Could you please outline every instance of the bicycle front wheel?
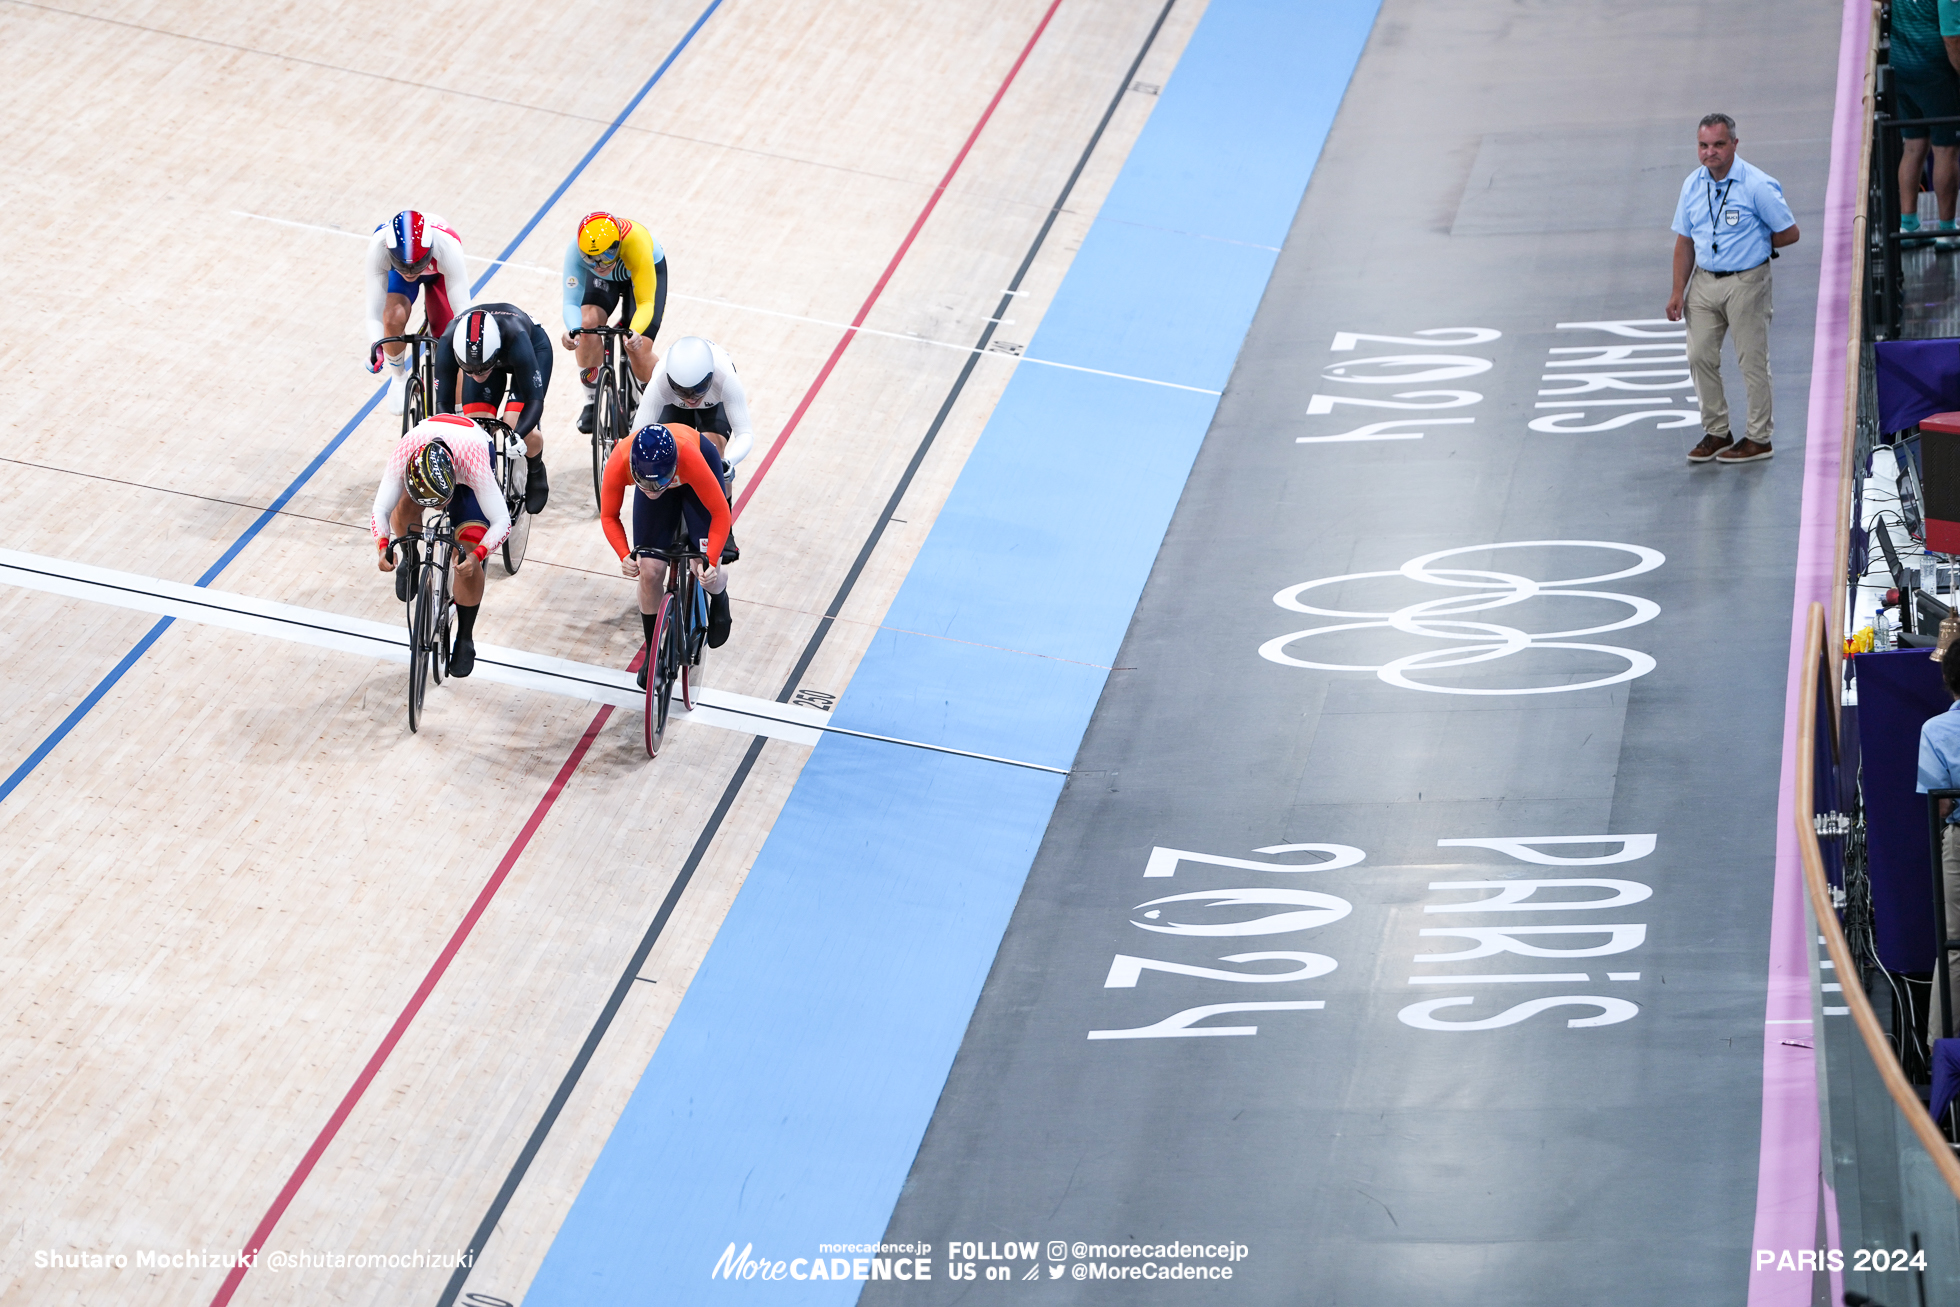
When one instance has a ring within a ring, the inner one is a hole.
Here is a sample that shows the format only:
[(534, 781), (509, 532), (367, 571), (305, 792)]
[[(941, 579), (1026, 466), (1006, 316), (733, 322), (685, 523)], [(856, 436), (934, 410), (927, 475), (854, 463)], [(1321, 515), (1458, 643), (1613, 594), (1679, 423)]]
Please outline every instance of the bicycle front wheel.
[(614, 376), (610, 368), (601, 367), (597, 379), (594, 397), (595, 407), (592, 439), (594, 496), (596, 505), (601, 500), (605, 466), (620, 435), (619, 427), (623, 420), (618, 411), (618, 398)]
[(668, 716), (673, 684), (673, 666), (667, 650), (673, 641), (676, 614), (673, 596), (669, 594), (662, 597), (656, 615), (652, 640), (645, 653), (649, 663), (646, 685), (645, 738), (646, 751), (649, 758), (656, 757), (663, 738)]
[(423, 380), (419, 375), (412, 375), (406, 380), (402, 418), (402, 430), (404, 434), (427, 417), (428, 403)]
[(448, 674), (451, 648), (451, 633), (453, 606), (449, 569), (445, 566), (441, 570), (438, 601), (435, 608), (431, 659), (435, 682), (439, 685)]
[(418, 731), (430, 668), (430, 652), (433, 645), (433, 613), (435, 598), (427, 576), (423, 576), (410, 612), (410, 668), (408, 694), (409, 723), (412, 733)]

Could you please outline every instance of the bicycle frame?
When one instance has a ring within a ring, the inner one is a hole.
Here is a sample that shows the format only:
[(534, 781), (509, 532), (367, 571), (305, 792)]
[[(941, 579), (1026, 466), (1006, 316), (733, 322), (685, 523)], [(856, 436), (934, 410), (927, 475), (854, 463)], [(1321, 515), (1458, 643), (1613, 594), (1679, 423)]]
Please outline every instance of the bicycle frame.
[(375, 350), (388, 343), (401, 343), (409, 346), (409, 392), (403, 406), (403, 434), (432, 414), (435, 394), (435, 355), (438, 338), (426, 331), (426, 320), (424, 330), (404, 335), (384, 337), (374, 343)]
[(633, 335), (630, 329), (614, 326), (573, 329), (569, 334), (573, 339), (587, 335), (599, 337), (603, 348), (594, 400), (598, 406), (592, 432), (594, 504), (601, 501), (605, 465), (617, 443), (629, 435), (633, 411), (640, 394), (640, 383), (632, 371), (629, 358), (622, 366), (619, 341)]

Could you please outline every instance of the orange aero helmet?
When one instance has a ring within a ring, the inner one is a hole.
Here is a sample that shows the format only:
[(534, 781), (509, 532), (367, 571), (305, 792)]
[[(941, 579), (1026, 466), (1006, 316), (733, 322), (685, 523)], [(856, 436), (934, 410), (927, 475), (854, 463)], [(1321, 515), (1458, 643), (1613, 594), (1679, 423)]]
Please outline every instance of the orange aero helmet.
[(587, 215), (580, 221), (577, 234), (578, 249), (588, 262), (603, 261), (616, 255), (616, 249), (628, 225), (606, 211), (597, 211)]

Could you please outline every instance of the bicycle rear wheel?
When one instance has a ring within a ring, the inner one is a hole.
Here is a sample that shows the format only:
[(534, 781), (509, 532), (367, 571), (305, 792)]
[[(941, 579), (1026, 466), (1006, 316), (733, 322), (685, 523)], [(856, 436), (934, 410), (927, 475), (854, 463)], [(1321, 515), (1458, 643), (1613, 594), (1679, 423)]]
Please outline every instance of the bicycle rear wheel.
[(646, 685), (645, 744), (648, 758), (656, 757), (664, 735), (673, 685), (671, 664), (667, 651), (672, 641), (675, 612), (673, 597), (669, 594), (662, 597), (656, 613), (652, 639), (646, 653), (649, 665)]
[(412, 607), (409, 627), (410, 643), (410, 663), (408, 705), (411, 733), (418, 731), (430, 668), (430, 653), (433, 642), (433, 609), (435, 600), (427, 577), (423, 575)]

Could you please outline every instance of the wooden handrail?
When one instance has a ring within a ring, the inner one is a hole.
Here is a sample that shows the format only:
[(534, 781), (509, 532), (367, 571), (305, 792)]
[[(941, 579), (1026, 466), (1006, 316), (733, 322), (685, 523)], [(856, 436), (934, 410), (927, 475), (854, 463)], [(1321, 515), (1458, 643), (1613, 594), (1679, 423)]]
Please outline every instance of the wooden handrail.
[(1815, 742), (1820, 669), (1826, 665), (1824, 605), (1812, 603), (1808, 619), (1800, 693), (1796, 753), (1796, 789), (1795, 818), (1802, 869), (1813, 913), (1840, 981), (1850, 1015), (1886, 1088), (1955, 1197), (1960, 1200), (1960, 1161), (1908, 1081), (1864, 991), (1857, 962), (1851, 952), (1830, 897), (1820, 842), (1814, 826)]

